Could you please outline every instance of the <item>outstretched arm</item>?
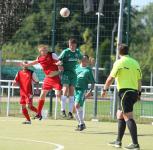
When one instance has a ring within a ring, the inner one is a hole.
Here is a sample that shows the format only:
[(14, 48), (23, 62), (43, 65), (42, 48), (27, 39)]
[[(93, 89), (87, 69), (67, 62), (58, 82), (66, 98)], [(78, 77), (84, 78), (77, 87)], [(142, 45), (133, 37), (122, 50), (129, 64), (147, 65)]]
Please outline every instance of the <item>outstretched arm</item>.
[(29, 63), (24, 63), (23, 61), (22, 65), (23, 67), (27, 67), (32, 66), (39, 63), (37, 62), (39, 61), (35, 60)]

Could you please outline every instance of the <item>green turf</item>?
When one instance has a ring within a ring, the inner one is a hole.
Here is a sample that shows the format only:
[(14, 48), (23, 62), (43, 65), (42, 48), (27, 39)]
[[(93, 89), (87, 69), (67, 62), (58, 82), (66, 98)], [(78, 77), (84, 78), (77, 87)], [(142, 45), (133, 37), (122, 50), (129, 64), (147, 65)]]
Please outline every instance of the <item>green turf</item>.
[[(115, 123), (99, 122), (86, 122), (87, 129), (81, 132), (74, 131), (76, 125), (76, 121), (64, 120), (44, 120), (40, 121), (36, 120), (33, 120), (31, 125), (24, 125), (20, 123), (25, 120), (22, 118), (17, 118), (11, 117), (7, 118), (3, 117), (0, 117), (0, 149), (3, 150), (58, 150), (56, 146), (52, 143), (63, 145), (65, 150), (114, 150), (114, 148), (107, 145), (108, 142), (113, 140), (116, 138), (116, 134), (117, 124)], [(138, 124), (139, 141), (142, 150), (152, 150), (153, 142), (152, 144), (153, 138), (153, 125), (146, 125)], [(125, 146), (131, 142), (130, 136), (126, 129), (126, 134), (123, 140), (123, 146)]]
[[(136, 120), (143, 123), (144, 122), (149, 122), (153, 120), (153, 119), (147, 120), (149, 119), (141, 118), (141, 116), (153, 116), (153, 101), (139, 101), (141, 102), (137, 102), (134, 107), (134, 113)], [(107, 120), (112, 121), (112, 101), (105, 101), (101, 100), (97, 102), (97, 118), (100, 120)], [(10, 109), (10, 116), (21, 116), (21, 108), (19, 102), (15, 101), (17, 99), (11, 100), (14, 98), (11, 98)], [(85, 116), (86, 120), (91, 120), (89, 119), (93, 118), (94, 110), (94, 104), (93, 100), (86, 100), (86, 111)], [(0, 105), (0, 115), (2, 116), (6, 116), (6, 102), (1, 102)], [(44, 106), (44, 110), (45, 109), (49, 110), (49, 101), (46, 101)], [(58, 108), (58, 116), (56, 117), (60, 118), (60, 103), (59, 101)], [(53, 100), (53, 102), (53, 115), (54, 117), (54, 112), (55, 104)], [(34, 104), (36, 107), (38, 103), (36, 102)], [(65, 110), (68, 110), (68, 106), (67, 104), (67, 109)], [(31, 113), (30, 115), (32, 115)]]

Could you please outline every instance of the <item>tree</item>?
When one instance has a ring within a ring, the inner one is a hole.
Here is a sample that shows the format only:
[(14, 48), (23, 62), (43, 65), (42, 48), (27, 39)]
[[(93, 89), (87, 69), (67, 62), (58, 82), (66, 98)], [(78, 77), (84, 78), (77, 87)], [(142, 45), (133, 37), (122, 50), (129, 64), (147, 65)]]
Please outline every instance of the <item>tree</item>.
[[(12, 34), (10, 38), (6, 37), (8, 40), (4, 41), (2, 48), (3, 52), (3, 58), (7, 58), (7, 51), (13, 54), (9, 57), (15, 60), (15, 56), (17, 56), (16, 60), (24, 58), (27, 53), (30, 54), (25, 58), (29, 59), (35, 58), (37, 54), (36, 49), (37, 45), (41, 43), (51, 45), (52, 27), (52, 18), (51, 13), (52, 15), (53, 1), (49, 0), (30, 1), (20, 0), (22, 2), (27, 2), (29, 7), (28, 12), (22, 19), (18, 28), (18, 25)], [(67, 40), (72, 36), (77, 39), (79, 45), (87, 46), (86, 49), (89, 49), (90, 56), (95, 54), (92, 49), (96, 49), (96, 35), (97, 17), (95, 14), (91, 15), (85, 15), (83, 9), (83, 4), (82, 0), (70, 0), (68, 3), (64, 0), (58, 0), (56, 7), (57, 11), (56, 16), (56, 34), (55, 32), (56, 37), (55, 50), (59, 52), (67, 46)], [(117, 5), (118, 0), (107, 0), (104, 5), (104, 16), (101, 20), (101, 32), (100, 43), (104, 41), (106, 37), (111, 37), (111, 32), (112, 28), (118, 17), (118, 9)], [(65, 4), (71, 11), (71, 15), (67, 18), (62, 18), (58, 12)], [(88, 28), (90, 33), (89, 33), (92, 37), (92, 39), (88, 38), (88, 42), (84, 40), (83, 34), (88, 34), (87, 29)], [(31, 9), (30, 5), (31, 6), (29, 2), (34, 2)], [(19, 12), (15, 17), (23, 13)], [(5, 35), (10, 35), (7, 31)], [(21, 9), (19, 8), (15, 10), (18, 11)], [(12, 19), (15, 16), (11, 16)], [(16, 0), (12, 2), (17, 2)], [(16, 55), (13, 55), (14, 52)], [(22, 4), (18, 5), (18, 7)]]
[(91, 29), (87, 28), (86, 29), (83, 34), (84, 45), (83, 43), (80, 47), (80, 48), (83, 53), (89, 55), (87, 56), (94, 57), (95, 56), (93, 46), (93, 38)]
[(0, 45), (1, 45), (10, 39), (11, 39), (13, 34), (18, 30), (21, 25), (22, 21), (26, 15), (30, 12), (32, 1), (33, 0), (4, 0), (0, 1)]
[(130, 52), (140, 63), (142, 70), (144, 77), (143, 75), (143, 80), (145, 84), (146, 84), (150, 83), (148, 81), (150, 74), (150, 73), (152, 66), (152, 61), (151, 63), (152, 57), (152, 50), (153, 44), (152, 46), (153, 26), (153, 22), (152, 24), (153, 16), (152, 12), (153, 8), (153, 3), (151, 3), (145, 7), (141, 10), (139, 10), (135, 11), (134, 17), (132, 18), (131, 29), (131, 43), (130, 47), (131, 51)]

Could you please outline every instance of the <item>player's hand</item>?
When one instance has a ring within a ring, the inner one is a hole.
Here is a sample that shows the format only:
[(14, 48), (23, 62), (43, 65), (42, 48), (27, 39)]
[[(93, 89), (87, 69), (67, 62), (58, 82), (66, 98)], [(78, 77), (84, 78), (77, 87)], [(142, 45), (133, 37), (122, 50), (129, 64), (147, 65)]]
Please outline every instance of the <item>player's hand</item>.
[(89, 98), (89, 97), (93, 96), (93, 93), (89, 91), (89, 93), (88, 91), (85, 95), (85, 98)]
[(138, 91), (138, 93), (137, 100), (140, 101), (141, 99), (141, 91)]
[(17, 82), (13, 82), (12, 85), (13, 86), (17, 86), (19, 84)]
[(23, 67), (27, 67), (27, 63), (22, 62), (21, 64), (20, 62), (20, 66)]
[(60, 71), (64, 71), (64, 67), (62, 66), (58, 66), (58, 70)]
[(107, 95), (107, 91), (102, 90), (101, 95), (102, 97), (106, 97)]

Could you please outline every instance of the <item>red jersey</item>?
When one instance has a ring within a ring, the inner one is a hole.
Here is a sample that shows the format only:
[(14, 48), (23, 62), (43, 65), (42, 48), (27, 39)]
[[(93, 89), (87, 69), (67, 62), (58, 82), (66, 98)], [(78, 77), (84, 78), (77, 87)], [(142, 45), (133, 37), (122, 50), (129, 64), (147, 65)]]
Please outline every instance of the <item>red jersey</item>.
[(48, 52), (47, 55), (43, 56), (39, 56), (37, 60), (38, 60), (38, 64), (39, 62), (42, 67), (45, 74), (48, 75), (50, 73), (54, 71), (58, 71), (58, 66), (55, 64), (56, 62), (57, 61), (52, 58), (52, 53), (50, 52)]
[(16, 76), (15, 79), (16, 82), (19, 83), (20, 89), (20, 96), (24, 96), (29, 97), (27, 96), (33, 95), (33, 84), (31, 83), (35, 82), (39, 82), (34, 80), (36, 79), (33, 79), (33, 72), (32, 70), (28, 70), (28, 69), (24, 71), (22, 70), (19, 71)]

